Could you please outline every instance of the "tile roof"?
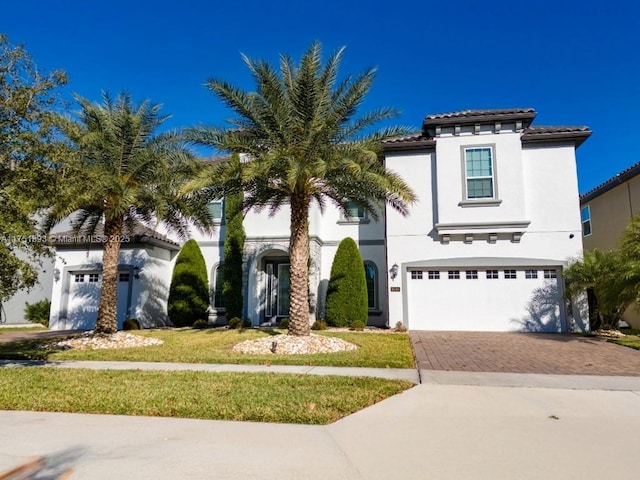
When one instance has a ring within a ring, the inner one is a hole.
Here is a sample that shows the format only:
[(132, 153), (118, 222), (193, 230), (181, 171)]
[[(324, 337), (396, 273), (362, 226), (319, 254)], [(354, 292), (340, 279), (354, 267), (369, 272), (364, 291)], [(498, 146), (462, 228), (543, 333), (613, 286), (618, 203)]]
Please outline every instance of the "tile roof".
[(402, 150), (421, 149), (427, 147), (431, 147), (435, 146), (435, 139), (427, 136), (421, 133), (417, 133), (415, 134), (392, 138), (383, 141), (382, 144), (383, 150), (387, 151), (392, 150)]
[(606, 181), (592, 189), (581, 195), (580, 196), (580, 203), (582, 204), (586, 203), (610, 190), (628, 180), (640, 174), (640, 162), (632, 165)]
[(455, 112), (444, 113), (427, 115), (424, 119), (428, 120), (456, 118), (479, 117), (485, 116), (508, 115), (531, 114), (535, 115), (536, 111), (532, 108), (514, 108), (512, 109), (478, 109), (476, 110), (472, 109)]
[(551, 141), (574, 141), (576, 149), (593, 133), (587, 126), (529, 126), (523, 132), (521, 137), (523, 144), (528, 143), (533, 143)]

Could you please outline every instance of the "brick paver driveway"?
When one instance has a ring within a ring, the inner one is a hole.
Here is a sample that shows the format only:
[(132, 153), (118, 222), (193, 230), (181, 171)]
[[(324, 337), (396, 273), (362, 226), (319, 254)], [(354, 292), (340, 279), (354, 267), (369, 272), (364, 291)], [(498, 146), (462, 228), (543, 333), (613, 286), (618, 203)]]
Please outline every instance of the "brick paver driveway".
[(640, 351), (614, 344), (597, 338), (566, 334), (502, 333), (475, 332), (409, 331), (419, 369), (431, 370), (557, 374), (640, 376)]

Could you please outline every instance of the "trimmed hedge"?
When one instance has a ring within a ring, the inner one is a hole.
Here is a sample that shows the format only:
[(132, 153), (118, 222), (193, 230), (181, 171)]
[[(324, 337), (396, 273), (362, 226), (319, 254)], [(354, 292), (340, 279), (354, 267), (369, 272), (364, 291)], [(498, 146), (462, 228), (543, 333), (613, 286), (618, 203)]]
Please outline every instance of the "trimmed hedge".
[(354, 240), (348, 237), (341, 241), (333, 261), (327, 292), (325, 319), (329, 325), (337, 327), (349, 327), (361, 324), (366, 325), (368, 317), (368, 299), (365, 272), (361, 255)]
[[(227, 320), (236, 317), (243, 317), (243, 295), (242, 291), (243, 257), (245, 234), (243, 226), (243, 203), (244, 197), (243, 192), (225, 196), (225, 212), (226, 234), (224, 244), (223, 281), (222, 292)], [(231, 161), (239, 166), (240, 162), (239, 155), (233, 153)]]
[(199, 246), (195, 240), (190, 240), (185, 243), (177, 257), (173, 272), (169, 294), (168, 305), (168, 314), (171, 322), (178, 327), (192, 326), (196, 320), (206, 318), (209, 304), (209, 296), (206, 265)]

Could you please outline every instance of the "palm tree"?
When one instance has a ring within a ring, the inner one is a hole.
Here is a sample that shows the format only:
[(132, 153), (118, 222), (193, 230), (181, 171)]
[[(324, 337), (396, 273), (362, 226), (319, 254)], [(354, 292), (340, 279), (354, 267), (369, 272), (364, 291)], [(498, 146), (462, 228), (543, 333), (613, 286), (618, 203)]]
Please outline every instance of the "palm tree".
[(238, 115), (229, 128), (197, 127), (189, 130), (188, 137), (199, 144), (214, 147), (221, 151), (247, 154), (252, 161), (243, 163), (239, 177), (235, 166), (227, 164), (218, 165), (210, 178), (231, 177), (227, 192), (240, 188), (245, 192), (244, 209), (267, 207), (273, 215), (285, 203), (290, 204), (290, 335), (310, 335), (308, 300), (308, 228), (310, 203), (315, 200), (323, 212), (328, 200), (345, 212), (349, 202), (355, 203), (377, 220), (381, 207), (386, 203), (404, 215), (416, 197), (407, 184), (396, 174), (386, 169), (379, 158), (382, 140), (409, 133), (407, 128), (392, 127), (370, 133), (372, 125), (397, 116), (396, 110), (389, 108), (378, 109), (356, 118), (356, 110), (362, 103), (374, 80), (375, 69), (370, 69), (356, 77), (338, 81), (338, 71), (344, 48), (331, 55), (323, 67), (320, 43), (313, 43), (296, 66), (289, 56), (281, 55), (279, 72), (267, 63), (242, 56), (256, 83), (257, 92), (247, 92), (222, 80), (212, 79), (207, 82), (208, 88)]
[(121, 93), (113, 100), (105, 93), (101, 104), (76, 96), (80, 109), (75, 119), (58, 117), (58, 125), (75, 152), (60, 173), (60, 193), (49, 213), (47, 224), (48, 228), (75, 212), (75, 230), (92, 236), (103, 225), (105, 238), (103, 250), (103, 280), (95, 332), (107, 334), (117, 331), (117, 267), (123, 233), (132, 232), (137, 221), (149, 226), (162, 221), (169, 229), (183, 238), (187, 236), (190, 222), (203, 232), (212, 228), (212, 220), (204, 202), (195, 195), (179, 195), (182, 185), (193, 177), (202, 165), (176, 134), (159, 134), (155, 133), (167, 117), (159, 114), (161, 106), (145, 101), (134, 105), (129, 94)]

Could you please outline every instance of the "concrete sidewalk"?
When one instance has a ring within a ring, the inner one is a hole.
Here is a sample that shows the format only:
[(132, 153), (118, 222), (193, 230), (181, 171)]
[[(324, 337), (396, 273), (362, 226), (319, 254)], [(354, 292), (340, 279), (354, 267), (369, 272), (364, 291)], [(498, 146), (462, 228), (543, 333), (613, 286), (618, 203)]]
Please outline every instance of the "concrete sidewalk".
[(376, 377), (389, 379), (406, 380), (416, 384), (420, 382), (418, 370), (413, 369), (343, 367), (276, 365), (230, 364), (176, 363), (150, 362), (102, 361), (34, 361), (12, 360), (0, 360), (0, 367), (19, 367), (46, 366), (58, 368), (79, 368), (99, 370), (134, 370), (189, 371), (226, 372), (249, 372), (253, 373), (262, 372), (298, 374)]
[(73, 479), (110, 479), (114, 478), (163, 479), (191, 478), (196, 479), (480, 479), (635, 479), (640, 468), (640, 450), (637, 433), (640, 429), (640, 393), (633, 391), (610, 391), (422, 384), (328, 426), (313, 426), (160, 418), (0, 411), (0, 422), (4, 439), (0, 451), (0, 472), (39, 455), (53, 454), (59, 471), (74, 465)]

